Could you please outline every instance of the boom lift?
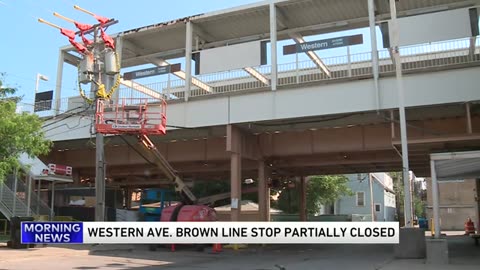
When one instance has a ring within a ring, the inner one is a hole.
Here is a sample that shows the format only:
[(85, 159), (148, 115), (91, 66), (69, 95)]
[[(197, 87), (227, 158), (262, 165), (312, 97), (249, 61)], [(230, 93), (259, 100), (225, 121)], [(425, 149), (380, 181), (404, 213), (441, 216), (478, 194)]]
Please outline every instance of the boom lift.
[[(115, 103), (100, 99), (97, 104), (96, 123), (97, 130), (105, 134), (126, 134), (135, 135), (138, 139), (139, 143), (132, 146), (150, 162), (156, 165), (163, 173), (168, 180), (174, 185), (175, 189), (181, 200), (181, 205), (164, 208), (161, 217), (161, 221), (211, 221), (216, 220), (216, 212), (209, 206), (217, 201), (229, 198), (231, 194), (228, 192), (202, 198), (197, 198), (179, 175), (157, 148), (148, 135), (151, 134), (158, 135), (162, 135), (166, 134), (166, 102), (162, 100), (142, 99), (134, 99), (124, 98)], [(256, 192), (256, 188), (243, 190), (243, 193), (247, 193)]]

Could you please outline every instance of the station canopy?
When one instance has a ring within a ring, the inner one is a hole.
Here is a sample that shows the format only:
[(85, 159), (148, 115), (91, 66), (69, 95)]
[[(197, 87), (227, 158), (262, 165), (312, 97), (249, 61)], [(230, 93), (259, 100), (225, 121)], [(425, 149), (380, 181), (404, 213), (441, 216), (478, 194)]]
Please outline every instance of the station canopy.
[[(269, 40), (270, 24), (269, 0), (219, 11), (196, 15), (128, 30), (117, 34), (123, 36), (124, 43), (123, 48), (122, 67), (128, 67), (145, 64), (145, 57), (152, 59), (169, 59), (182, 57), (185, 55), (186, 21), (191, 21), (193, 25), (194, 37), (193, 44), (194, 48), (204, 49), (257, 40)], [(305, 0), (283, 1), (274, 1), (277, 8), (277, 24), (278, 40), (290, 39), (291, 33), (306, 36), (345, 30), (368, 27), (368, 9), (367, 0), (362, 1), (356, 0)], [(402, 0), (397, 3), (398, 17), (472, 6), (479, 3), (473, 0)], [(387, 0), (374, 0), (377, 23), (390, 19), (390, 8)]]
[(480, 177), (480, 151), (469, 151), (467, 152), (455, 152), (441, 153), (431, 154), (431, 160), (434, 161), (435, 170), (438, 181), (447, 180), (455, 180), (474, 179)]

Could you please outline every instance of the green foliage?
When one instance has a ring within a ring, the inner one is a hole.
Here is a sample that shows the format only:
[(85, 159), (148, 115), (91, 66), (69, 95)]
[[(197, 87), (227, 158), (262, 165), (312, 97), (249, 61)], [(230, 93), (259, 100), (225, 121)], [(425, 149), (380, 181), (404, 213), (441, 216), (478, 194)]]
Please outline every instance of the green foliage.
[(415, 195), (414, 202), (414, 207), (415, 215), (418, 217), (425, 217), (425, 209), (426, 203), (416, 196)]
[[(319, 212), (321, 205), (335, 202), (340, 196), (353, 196), (353, 193), (348, 186), (349, 179), (342, 175), (331, 175), (327, 176), (316, 176), (310, 177), (306, 184), (306, 200), (307, 214), (313, 215)], [(288, 188), (288, 183), (281, 191), (276, 207), (286, 213), (299, 213), (300, 195), (300, 187), (297, 183), (294, 188)]]
[(18, 97), (12, 97), (16, 92), (16, 88), (7, 87), (3, 87), (2, 78), (0, 75), (0, 137), (3, 141), (0, 145), (0, 181), (15, 168), (19, 167), (18, 160), (20, 154), (25, 153), (32, 157), (48, 153), (51, 145), (50, 141), (46, 140), (42, 128), (42, 122), (37, 115), (29, 114), (24, 112), (20, 114), (16, 113), (16, 108), (17, 102), (21, 99)]
[[(198, 199), (199, 198), (206, 197), (223, 193), (227, 193), (230, 192), (230, 181), (219, 181), (211, 180), (209, 181), (196, 181), (192, 189), (192, 191)], [(242, 194), (242, 200), (248, 200), (253, 202), (258, 203), (258, 195), (255, 191), (255, 193)], [(215, 207), (216, 206), (226, 205), (230, 203), (230, 198), (227, 199), (220, 200), (215, 203)], [(243, 188), (248, 188), (257, 186), (255, 181), (255, 184), (243, 184)]]

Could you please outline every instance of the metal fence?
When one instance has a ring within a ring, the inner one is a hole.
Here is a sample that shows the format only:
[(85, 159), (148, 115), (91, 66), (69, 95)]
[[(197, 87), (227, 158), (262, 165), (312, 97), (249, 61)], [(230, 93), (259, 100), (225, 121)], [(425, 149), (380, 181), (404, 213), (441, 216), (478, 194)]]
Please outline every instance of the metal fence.
[[(321, 59), (330, 71), (330, 77), (311, 60), (299, 61), (291, 63), (282, 63), (277, 66), (278, 76), (277, 85), (281, 87), (307, 83), (373, 76), (372, 61), (372, 52), (361, 53), (330, 57)], [(409, 46), (400, 47), (402, 67), (405, 72), (469, 64), (480, 62), (479, 53), (480, 38), (477, 37)], [(226, 71), (216, 73), (193, 76), (189, 97), (196, 97), (223, 94), (258, 89), (267, 89), (271, 83), (271, 65), (266, 65)], [(184, 100), (185, 94), (185, 80), (172, 75), (173, 79), (167, 81), (141, 85), (135, 82), (135, 87), (122, 85), (115, 98), (151, 98), (153, 94), (168, 100)], [(73, 113), (89, 108), (81, 97), (77, 96), (60, 99), (54, 102), (59, 108), (59, 113)], [(388, 50), (384, 49), (377, 52), (379, 61), (379, 74), (395, 73), (395, 66)], [(33, 104), (24, 106), (31, 108), (23, 111), (33, 111)], [(47, 112), (39, 112), (40, 115)]]

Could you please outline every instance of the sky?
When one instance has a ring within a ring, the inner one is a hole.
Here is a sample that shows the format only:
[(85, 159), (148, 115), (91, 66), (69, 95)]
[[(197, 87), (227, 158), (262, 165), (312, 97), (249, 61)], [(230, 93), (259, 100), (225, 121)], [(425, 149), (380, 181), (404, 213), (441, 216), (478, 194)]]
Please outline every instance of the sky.
[[(257, 2), (262, 2), (257, 0), (210, 0), (206, 1), (194, 0), (182, 0), (170, 1), (148, 0), (127, 1), (111, 0), (18, 0), (0, 0), (0, 31), (2, 38), (0, 49), (0, 73), (6, 73), (4, 77), (5, 83), (10, 86), (17, 87), (19, 95), (24, 95), (24, 102), (33, 101), (37, 73), (47, 76), (50, 81), (39, 81), (39, 92), (51, 90), (55, 88), (59, 48), (69, 43), (66, 37), (62, 36), (57, 29), (38, 22), (39, 17), (57, 25), (74, 30), (74, 25), (57, 17), (53, 16), (53, 11), (81, 22), (93, 24), (97, 22), (90, 16), (73, 8), (76, 5), (102, 16), (117, 19), (119, 23), (108, 28), (108, 33), (112, 34), (134, 28), (202, 13), (224, 9)], [(77, 86), (75, 81), (66, 78), (63, 87), (68, 92)]]
[[(36, 77), (38, 73), (48, 77), (49, 81), (40, 81), (38, 91), (43, 92), (55, 89), (59, 48), (68, 44), (68, 40), (57, 29), (38, 22), (38, 17), (62, 27), (75, 30), (73, 24), (52, 15), (55, 12), (83, 23), (95, 24), (94, 18), (73, 8), (76, 5), (102, 16), (117, 19), (119, 23), (108, 28), (107, 34), (111, 34), (148, 25), (202, 13), (220, 10), (263, 1), (253, 0), (182, 0), (170, 1), (148, 0), (127, 1), (109, 0), (0, 0), (0, 32), (3, 37), (0, 50), (0, 73), (5, 73), (4, 81), (7, 85), (18, 89), (18, 94), (24, 97), (22, 101), (26, 104), (33, 104)], [(315, 37), (304, 37), (307, 41), (362, 33), (364, 37), (364, 44), (351, 47), (351, 54), (369, 51), (370, 47), (369, 29), (358, 29), (352, 31), (333, 33)], [(64, 70), (62, 89), (62, 97), (78, 95), (76, 68), (66, 64)], [(282, 56), (282, 46), (295, 43), (291, 40), (278, 43), (278, 51), (279, 63), (295, 63), (295, 55)], [(317, 52), (322, 58), (332, 56), (343, 56), (347, 54), (346, 48), (339, 48), (325, 51)], [(379, 49), (381, 49), (381, 35), (377, 28)], [(308, 60), (307, 55), (300, 55), (300, 60)], [(150, 80), (165, 81), (160, 78), (150, 78)]]

